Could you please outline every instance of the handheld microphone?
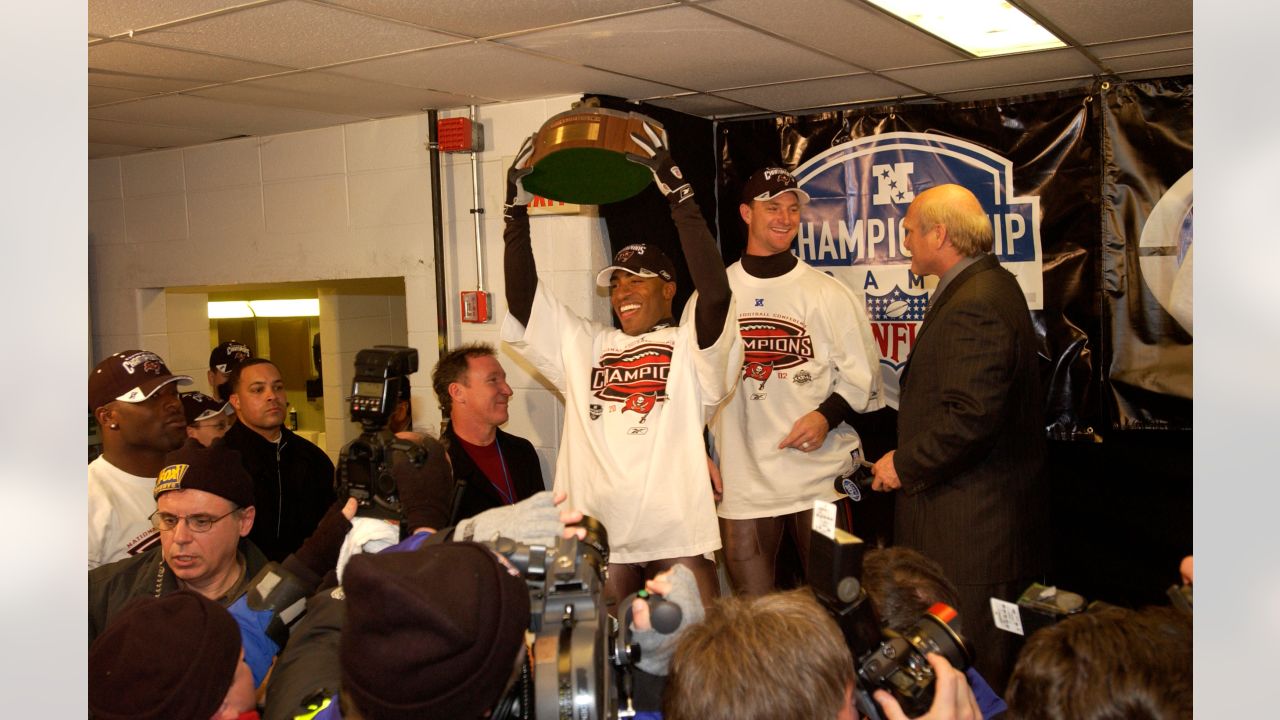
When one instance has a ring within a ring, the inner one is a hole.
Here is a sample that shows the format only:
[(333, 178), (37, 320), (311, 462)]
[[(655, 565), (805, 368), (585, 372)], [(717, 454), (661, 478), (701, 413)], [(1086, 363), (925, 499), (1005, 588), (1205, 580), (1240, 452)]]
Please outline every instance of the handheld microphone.
[(873, 464), (857, 456), (855, 451), (853, 468), (849, 473), (836, 477), (833, 484), (835, 491), (840, 494), (846, 495), (856, 502), (861, 500), (863, 491), (870, 490), (873, 482), (872, 468)]

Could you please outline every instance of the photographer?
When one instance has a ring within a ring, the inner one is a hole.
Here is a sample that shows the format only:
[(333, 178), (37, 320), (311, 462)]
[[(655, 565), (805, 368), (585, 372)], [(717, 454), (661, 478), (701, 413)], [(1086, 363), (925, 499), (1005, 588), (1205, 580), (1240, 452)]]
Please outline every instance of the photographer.
[[(917, 551), (907, 548), (891, 547), (867, 551), (865, 556), (861, 581), (878, 618), (890, 630), (901, 633), (918, 624), (930, 607), (940, 602), (955, 608), (959, 605), (958, 592), (937, 563)], [(1007, 705), (992, 689), (975, 668), (969, 667), (964, 673), (985, 719), (993, 718), (1008, 710)]]
[[(850, 720), (856, 718), (852, 697), (855, 685), (853, 660), (839, 628), (807, 589), (749, 597), (723, 598), (708, 608), (705, 621), (690, 628), (679, 641), (672, 660), (662, 709), (666, 720)], [(981, 715), (963, 675), (937, 654), (927, 656), (937, 676), (933, 705), (924, 717), (930, 720), (975, 720)], [(874, 697), (884, 710), (887, 720), (902, 720), (906, 718), (898, 704), (886, 691), (877, 690)]]
[(1074, 615), (1032, 634), (1020, 654), (1008, 687), (1009, 718), (1016, 720), (1055, 720), (1069, 718), (1143, 718), (1149, 720), (1184, 720), (1192, 717), (1192, 616), (1171, 607), (1152, 607), (1137, 611), (1112, 605)]

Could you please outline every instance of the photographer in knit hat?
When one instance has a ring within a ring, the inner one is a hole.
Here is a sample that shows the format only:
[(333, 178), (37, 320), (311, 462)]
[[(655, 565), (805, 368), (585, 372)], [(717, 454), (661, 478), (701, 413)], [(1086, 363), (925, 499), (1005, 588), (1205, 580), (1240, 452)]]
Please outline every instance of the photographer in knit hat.
[(92, 719), (100, 720), (256, 720), (255, 693), (250, 671), (245, 662), (237, 623), (222, 607), (193, 591), (182, 590), (159, 598), (137, 597), (122, 610), (109, 629), (91, 645), (88, 658), (88, 704)]

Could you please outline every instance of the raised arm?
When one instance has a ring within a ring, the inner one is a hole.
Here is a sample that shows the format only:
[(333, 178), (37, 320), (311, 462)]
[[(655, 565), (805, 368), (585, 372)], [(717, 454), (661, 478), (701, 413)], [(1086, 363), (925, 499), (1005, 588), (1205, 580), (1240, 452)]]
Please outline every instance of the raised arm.
[(507, 173), (507, 192), (504, 207), (504, 277), (508, 308), (512, 315), (523, 325), (528, 325), (538, 280), (535, 260), (532, 249), (527, 207), (533, 196), (522, 187), (522, 178), (530, 172), (531, 168), (520, 168), (533, 152), (533, 136), (525, 140)]
[(644, 151), (644, 155), (627, 154), (627, 159), (649, 168), (654, 175), (655, 184), (668, 200), (688, 267), (699, 295), (695, 313), (695, 324), (699, 347), (708, 348), (714, 344), (723, 329), (730, 304), (731, 293), (724, 266), (715, 243), (693, 198), (693, 189), (670, 157), (665, 130), (653, 128), (647, 121), (643, 124), (644, 136), (631, 135), (631, 139)]

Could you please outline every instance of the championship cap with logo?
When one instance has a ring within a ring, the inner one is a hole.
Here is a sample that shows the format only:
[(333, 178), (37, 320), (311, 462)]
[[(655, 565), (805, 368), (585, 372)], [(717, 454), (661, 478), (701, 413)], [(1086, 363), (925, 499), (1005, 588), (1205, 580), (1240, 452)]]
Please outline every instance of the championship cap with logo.
[(209, 360), (209, 369), (224, 373), (230, 373), (239, 364), (253, 355), (250, 348), (243, 343), (234, 340), (221, 343), (212, 350)]
[(806, 191), (799, 189), (793, 176), (786, 169), (775, 167), (760, 169), (749, 177), (743, 189), (742, 202), (749, 205), (753, 200), (765, 201), (772, 200), (782, 193), (790, 191), (795, 193), (801, 205), (806, 204), (810, 201), (810, 197)]
[(618, 251), (613, 258), (613, 264), (601, 271), (597, 276), (597, 285), (609, 288), (614, 270), (622, 270), (637, 276), (649, 278), (657, 277), (667, 282), (675, 282), (675, 266), (662, 250), (655, 245), (642, 243), (628, 245)]
[(90, 374), (88, 385), (88, 398), (90, 412), (117, 400), (125, 402), (136, 403), (147, 400), (160, 388), (170, 383), (187, 386), (194, 381), (187, 375), (173, 375), (159, 356), (153, 352), (142, 350), (128, 350), (110, 356), (99, 363)]
[(221, 401), (197, 391), (180, 393), (187, 425), (192, 425), (198, 422), (214, 418), (224, 414), (228, 415), (233, 414), (234, 411), (229, 402)]

